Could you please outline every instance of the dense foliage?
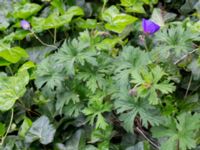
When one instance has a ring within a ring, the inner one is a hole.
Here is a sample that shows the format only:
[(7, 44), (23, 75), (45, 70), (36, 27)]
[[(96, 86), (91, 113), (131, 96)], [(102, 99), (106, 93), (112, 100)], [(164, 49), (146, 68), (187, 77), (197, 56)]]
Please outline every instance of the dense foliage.
[(0, 149), (5, 150), (117, 150), (149, 150), (153, 149), (168, 150), (200, 150), (200, 44), (200, 0), (194, 0), (59, 0), (0, 0), (0, 126)]

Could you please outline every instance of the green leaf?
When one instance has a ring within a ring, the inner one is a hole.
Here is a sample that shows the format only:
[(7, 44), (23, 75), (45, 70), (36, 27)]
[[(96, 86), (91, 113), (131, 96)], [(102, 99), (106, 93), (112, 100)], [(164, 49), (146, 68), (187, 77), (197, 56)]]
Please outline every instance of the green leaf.
[(24, 49), (20, 47), (14, 47), (10, 48), (10, 45), (6, 44), (0, 43), (0, 57), (1, 57), (6, 60), (12, 63), (16, 63), (17, 62), (22, 58), (27, 58), (28, 56), (28, 55)]
[(140, 141), (142, 142), (138, 142), (136, 145), (128, 147), (128, 148), (125, 149), (127, 150), (150, 150), (150, 147), (149, 143), (148, 143), (144, 141)]
[(5, 42), (10, 43), (14, 40), (21, 40), (25, 38), (30, 32), (31, 31), (23, 30), (17, 30), (16, 32), (12, 32), (12, 33), (4, 37), (2, 41)]
[(40, 88), (42, 87), (47, 89), (49, 92), (47, 93), (52, 93), (50, 92), (56, 88), (58, 89), (58, 90), (62, 88), (64, 79), (64, 73), (62, 72), (63, 66), (56, 63), (56, 58), (53, 54), (45, 59), (39, 64), (38, 65), (36, 72), (36, 78), (35, 82), (37, 87)]
[(35, 121), (33, 123), (31, 127), (28, 131), (25, 137), (25, 141), (28, 143), (31, 143), (37, 140), (41, 141), (39, 142), (45, 145), (51, 143), (53, 141), (54, 135), (56, 131), (56, 130), (52, 124), (50, 124), (49, 118), (45, 116), (42, 116)]
[(89, 72), (79, 72), (79, 75), (78, 73), (77, 78), (81, 81), (82, 81), (86, 82), (86, 86), (93, 92), (91, 93), (96, 93), (94, 92), (98, 89), (105, 89), (106, 84), (106, 80), (104, 78), (105, 74), (101, 73), (103, 72), (98, 72), (99, 70), (98, 71), (92, 70), (85, 70)]
[(138, 71), (134, 71), (132, 74), (132, 78), (134, 79), (130, 82), (134, 83), (137, 89), (138, 93), (138, 97), (148, 97), (148, 100), (150, 104), (157, 105), (159, 102), (159, 98), (157, 92), (158, 91), (159, 91), (163, 94), (165, 94), (172, 93), (175, 89), (175, 85), (174, 87), (173, 83), (169, 83), (169, 80), (162, 80), (163, 76), (167, 75), (166, 74), (159, 66), (156, 66), (149, 70), (150, 69), (145, 69)]
[(0, 137), (4, 135), (6, 131), (5, 124), (1, 123), (0, 124)]
[[(67, 64), (66, 65), (65, 67), (69, 75), (73, 75), (75, 74), (75, 70), (77, 65), (84, 66), (86, 62), (94, 66), (98, 66), (96, 65), (98, 64), (95, 57), (97, 55), (95, 49), (90, 49), (91, 43), (91, 38), (88, 31), (84, 31), (86, 32), (81, 33), (79, 39), (74, 39), (70, 42), (64, 42), (62, 46), (57, 54), (57, 58), (59, 63), (63, 64)], [(88, 40), (89, 38), (89, 42), (84, 40)]]
[(200, 122), (200, 118), (198, 113), (191, 115), (191, 113), (183, 113), (179, 115), (178, 115), (176, 119), (174, 118), (169, 119), (166, 123), (159, 127), (153, 127), (152, 130), (153, 136), (158, 138), (160, 137), (164, 137), (166, 138), (161, 145), (161, 150), (176, 149), (177, 142), (179, 142), (179, 147), (181, 150), (192, 149), (190, 148), (195, 148), (196, 144), (196, 142), (195, 138), (197, 135), (197, 131), (199, 130), (198, 126)]
[(120, 14), (112, 18), (112, 22), (105, 24), (105, 28), (111, 31), (113, 31), (119, 33), (120, 33), (124, 30), (126, 26), (136, 21), (136, 18), (133, 17), (125, 14)]
[[(119, 56), (116, 62), (115, 78), (118, 83), (121, 86), (119, 87), (126, 86), (129, 84), (129, 78), (132, 72), (134, 71), (138, 72), (137, 71), (144, 67), (148, 64), (150, 63), (150, 59), (147, 53), (143, 51), (138, 48), (137, 48), (130, 46), (125, 46), (123, 49), (123, 50)], [(142, 78), (139, 76), (137, 76), (138, 77), (137, 81), (139, 82), (139, 78)], [(134, 76), (136, 79), (136, 75), (134, 75)]]
[(1, 12), (0, 13), (0, 21), (1, 19), (0, 24), (0, 31), (4, 31), (9, 27), (10, 23), (9, 22), (9, 18), (6, 16), (8, 15), (11, 10), (12, 12), (12, 8), (8, 2), (6, 1), (1, 0), (0, 3), (1, 3), (0, 8)]
[(81, 18), (77, 18), (79, 19), (75, 19), (74, 21), (77, 25), (79, 28), (88, 29), (92, 29), (96, 28), (97, 24), (97, 20), (93, 19), (87, 19), (85, 20)]
[(105, 28), (112, 31), (119, 33), (120, 33), (124, 30), (126, 26), (131, 24), (137, 20), (138, 19), (134, 17), (126, 14), (120, 13), (119, 14), (119, 10), (114, 6), (111, 6), (111, 7), (104, 11), (102, 15), (103, 20), (107, 21), (108, 23), (105, 24)]
[(27, 3), (23, 5), (20, 4), (16, 5), (15, 4), (13, 15), (16, 19), (17, 18), (25, 19), (37, 13), (37, 12), (43, 7), (39, 5), (34, 3)]
[(151, 18), (151, 20), (155, 22), (157, 24), (161, 26), (164, 26), (165, 24), (165, 22), (170, 21), (174, 19), (176, 18), (174, 17), (178, 16), (174, 13), (170, 13), (162, 10), (158, 8), (154, 8)]
[(32, 125), (32, 122), (29, 118), (25, 117), (23, 122), (21, 126), (18, 134), (20, 134), (18, 135), (24, 138), (25, 136), (25, 135), (29, 129)]
[(29, 80), (29, 75), (27, 71), (28, 70), (21, 70), (23, 71), (19, 71), (15, 76), (8, 77), (6, 76), (0, 77), (0, 110), (2, 111), (6, 111), (12, 108), (15, 103), (16, 100), (23, 96), (26, 90), (26, 85), (28, 84)]
[(53, 0), (52, 2), (51, 0), (51, 5), (57, 9), (58, 9), (61, 14), (64, 14), (65, 12), (65, 5), (62, 0)]
[(97, 48), (101, 50), (111, 51), (115, 46), (117, 44), (122, 42), (120, 38), (118, 37), (114, 38), (110, 39), (112, 38), (106, 38), (99, 43), (97, 44)]
[(59, 111), (60, 114), (62, 114), (62, 110), (64, 106), (69, 104), (70, 102), (74, 104), (75, 105), (80, 102), (80, 99), (78, 94), (72, 91), (66, 91), (66, 92), (58, 96), (58, 100), (56, 102), (56, 110)]
[(34, 63), (31, 61), (29, 61), (25, 63), (19, 68), (18, 72), (22, 72), (26, 70), (29, 70), (31, 68), (35, 68), (36, 67)]
[(104, 129), (96, 129), (92, 131), (91, 138), (90, 142), (93, 143), (99, 142), (98, 143), (98, 149), (101, 150), (108, 150), (110, 145), (110, 140), (112, 137), (112, 132), (113, 130), (111, 126), (108, 126)]
[(76, 131), (72, 137), (68, 140), (66, 144), (65, 149), (70, 150), (76, 150), (85, 149), (85, 132), (82, 130), (80, 129)]
[(6, 66), (10, 65), (10, 62), (9, 62), (2, 58), (0, 58), (0, 66)]
[(120, 120), (123, 121), (123, 125), (125, 129), (129, 132), (133, 132), (134, 124), (134, 120), (136, 116), (140, 116), (141, 121), (143, 126), (145, 127), (149, 126), (148, 125), (149, 122), (152, 126), (157, 125), (159, 125), (163, 120), (161, 116), (159, 115), (159, 111), (154, 107), (150, 105), (144, 100), (136, 100), (136, 98), (129, 95), (128, 90), (122, 89), (124, 90), (117, 91), (117, 92), (114, 96), (115, 101), (114, 105), (116, 109), (118, 114), (120, 114)]
[(68, 24), (71, 21), (74, 16), (80, 16), (84, 15), (84, 14), (83, 10), (80, 7), (74, 6), (72, 7), (71, 7), (62, 15), (58, 15), (58, 13), (53, 13), (46, 18), (42, 18), (34, 17), (32, 18), (31, 23), (32, 27), (35, 32), (40, 32), (44, 30), (47, 30), (52, 28), (56, 28), (66, 25), (64, 24)]
[(119, 0), (121, 1), (121, 5), (125, 7), (127, 12), (143, 13), (145, 13), (145, 11), (143, 7), (144, 2), (140, 1), (130, 0)]
[(188, 65), (188, 69), (191, 70), (192, 74), (194, 78), (194, 80), (196, 80), (200, 79), (200, 64), (197, 59), (195, 59)]
[[(170, 58), (174, 60), (174, 59), (178, 60), (180, 58), (184, 55), (193, 50), (193, 41), (195, 41), (199, 39), (198, 37), (199, 35), (191, 32), (191, 28), (184, 28), (181, 23), (178, 25), (171, 25), (170, 28), (163, 28), (159, 33), (158, 31), (155, 35), (154, 41), (158, 43), (157, 47), (156, 47), (160, 52), (160, 55), (166, 59), (167, 58), (170, 56)], [(162, 51), (168, 52), (170, 54), (168, 57), (164, 56), (162, 56)], [(160, 50), (162, 49), (162, 50), (161, 52)]]
[(184, 14), (185, 15), (191, 12), (195, 9), (195, 5), (200, 1), (196, 0), (186, 0), (184, 4), (181, 6), (180, 10), (181, 14)]
[(63, 107), (63, 114), (65, 114), (65, 116), (74, 117), (78, 117), (81, 113), (84, 108), (84, 103), (83, 102), (79, 102), (74, 104), (73, 102), (69, 102), (68, 104)]
[(96, 128), (104, 129), (108, 126), (107, 122), (106, 122), (104, 117), (101, 115), (105, 112), (109, 112), (111, 110), (112, 106), (110, 103), (106, 102), (103, 103), (102, 99), (103, 99), (102, 95), (96, 93), (96, 95), (92, 97), (91, 98), (91, 103), (82, 111), (87, 117), (88, 121), (90, 121), (90, 124), (93, 125), (95, 124), (95, 119), (96, 121)]

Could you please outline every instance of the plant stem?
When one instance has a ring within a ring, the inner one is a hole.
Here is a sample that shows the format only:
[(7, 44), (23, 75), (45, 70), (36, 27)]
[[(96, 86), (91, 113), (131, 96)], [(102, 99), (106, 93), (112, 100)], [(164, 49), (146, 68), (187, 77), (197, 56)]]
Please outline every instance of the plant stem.
[(106, 3), (107, 5), (107, 0), (104, 0), (103, 5), (101, 11), (101, 15), (102, 15), (105, 9)]
[(177, 140), (176, 150), (179, 150), (179, 140)]
[(139, 127), (136, 127), (136, 129), (146, 140), (156, 148), (159, 150), (160, 148), (160, 147), (148, 138)]
[(197, 49), (194, 50), (182, 56), (181, 58), (174, 62), (174, 65), (178, 64), (178, 63), (187, 57), (191, 54), (197, 51)]
[(56, 43), (57, 33), (57, 29), (55, 27), (54, 32), (54, 45)]
[(54, 45), (50, 45), (44, 42), (32, 31), (31, 32), (34, 36), (42, 45), (55, 48), (57, 48), (55, 49), (59, 48)]
[(9, 65), (7, 66), (9, 70), (9, 71), (13, 77), (14, 74), (11, 67)]
[(184, 99), (187, 97), (189, 89), (191, 85), (192, 79), (192, 75), (191, 73), (189, 81), (186, 92), (184, 96)]
[(11, 116), (10, 120), (9, 125), (5, 134), (2, 138), (0, 145), (3, 145), (8, 133), (9, 133), (12, 123), (14, 114), (14, 111), (12, 107), (11, 112)]

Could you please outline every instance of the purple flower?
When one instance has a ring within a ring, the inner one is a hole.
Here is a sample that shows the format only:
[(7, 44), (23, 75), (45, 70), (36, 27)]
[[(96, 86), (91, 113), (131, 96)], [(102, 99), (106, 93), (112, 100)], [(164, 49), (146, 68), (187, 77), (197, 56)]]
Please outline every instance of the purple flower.
[(25, 20), (21, 20), (20, 22), (20, 26), (25, 30), (29, 30), (30, 28), (30, 23), (29, 22)]
[(142, 23), (143, 31), (144, 33), (151, 34), (151, 35), (158, 31), (160, 28), (160, 26), (153, 22), (153, 21), (145, 19), (142, 19)]

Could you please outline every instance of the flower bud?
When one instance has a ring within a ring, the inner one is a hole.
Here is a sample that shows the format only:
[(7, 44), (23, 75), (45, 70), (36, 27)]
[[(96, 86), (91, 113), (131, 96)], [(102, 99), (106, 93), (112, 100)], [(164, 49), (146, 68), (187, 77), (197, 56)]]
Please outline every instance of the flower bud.
[(129, 94), (132, 96), (136, 96), (137, 94), (137, 88), (135, 87), (129, 90)]

